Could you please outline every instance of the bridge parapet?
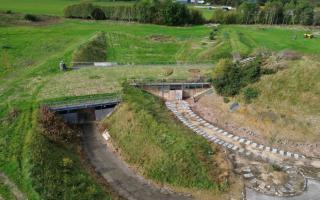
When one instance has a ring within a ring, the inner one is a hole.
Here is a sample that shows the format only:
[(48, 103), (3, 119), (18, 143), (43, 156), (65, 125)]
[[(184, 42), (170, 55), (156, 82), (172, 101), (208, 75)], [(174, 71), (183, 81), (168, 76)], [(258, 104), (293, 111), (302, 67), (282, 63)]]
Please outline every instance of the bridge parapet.
[(41, 105), (43, 105), (48, 106), (51, 110), (56, 111), (60, 111), (75, 110), (86, 108), (97, 108), (101, 107), (101, 108), (114, 105), (119, 103), (122, 99), (122, 95), (119, 93), (109, 93), (107, 94), (88, 95), (84, 96), (77, 97), (62, 99), (53, 99), (42, 102)]

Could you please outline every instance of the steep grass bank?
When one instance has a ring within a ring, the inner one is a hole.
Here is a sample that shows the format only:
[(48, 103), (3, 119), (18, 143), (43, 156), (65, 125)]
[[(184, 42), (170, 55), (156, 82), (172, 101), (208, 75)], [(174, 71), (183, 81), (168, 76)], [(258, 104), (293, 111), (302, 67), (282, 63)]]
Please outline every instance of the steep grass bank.
[(99, 32), (89, 39), (89, 40), (82, 44), (73, 52), (72, 59), (73, 62), (102, 62), (106, 61), (107, 51), (107, 46), (106, 37), (104, 32)]
[[(111, 199), (111, 194), (106, 192), (99, 186), (98, 186), (82, 166), (83, 164), (80, 159), (79, 154), (80, 149), (78, 139), (76, 139), (77, 130), (69, 126), (64, 125), (63, 130), (51, 130), (60, 127), (64, 122), (58, 117), (54, 118), (52, 122), (50, 117), (50, 129), (45, 125), (40, 123), (40, 118), (46, 118), (46, 116), (40, 116), (44, 114), (35, 110), (32, 123), (35, 128), (32, 132), (29, 133), (26, 139), (26, 156), (28, 157), (29, 171), (33, 188), (37, 191), (41, 199), (51, 200), (62, 199), (69, 199), (82, 200), (91, 199), (100, 200), (104, 199), (109, 200)], [(61, 142), (60, 139), (52, 140), (52, 137), (42, 134), (49, 131), (50, 132), (62, 131), (67, 132), (75, 139)]]
[(202, 190), (220, 191), (228, 188), (228, 181), (225, 175), (225, 169), (221, 169), (215, 159), (217, 155), (217, 150), (201, 137), (194, 134), (188, 129), (174, 120), (172, 115), (166, 109), (163, 102), (150, 94), (135, 88), (128, 86), (124, 88), (124, 101), (117, 110), (111, 117), (106, 119), (102, 124), (108, 128), (115, 145), (120, 148), (126, 161), (132, 164), (145, 176), (161, 184), (167, 184), (178, 187), (191, 188)]
[[(1, 40), (9, 43), (12, 48), (9, 51), (9, 58), (14, 65), (1, 75), (0, 88), (1, 92), (0, 101), (0, 171), (5, 173), (29, 199), (34, 200), (40, 199), (45, 196), (47, 200), (57, 195), (63, 195), (57, 189), (51, 186), (49, 181), (53, 181), (51, 184), (56, 184), (55, 180), (59, 177), (63, 180), (55, 167), (58, 163), (58, 159), (48, 160), (44, 160), (47, 159), (55, 158), (61, 155), (67, 155), (78, 156), (58, 146), (53, 146), (43, 138), (33, 137), (35, 133), (37, 125), (34, 121), (36, 117), (35, 113), (38, 108), (38, 103), (37, 99), (40, 90), (50, 77), (50, 76), (59, 72), (56, 65), (62, 57), (70, 60), (72, 51), (84, 35), (72, 36), (70, 41), (67, 35), (57, 46), (53, 45), (48, 45), (52, 40), (44, 40), (49, 34), (49, 29), (41, 29), (38, 27), (1, 27)], [(71, 183), (80, 183), (77, 188), (81, 187), (81, 179), (93, 183), (92, 178), (83, 171), (78, 175), (71, 174), (67, 177)], [(34, 151), (38, 151), (37, 155), (42, 155), (42, 162), (35, 162), (41, 160), (31, 160)], [(75, 194), (79, 196), (80, 191), (71, 191), (71, 198), (77, 199)], [(74, 162), (78, 165), (76, 168), (81, 169), (79, 162)], [(34, 61), (31, 63), (27, 62), (30, 58)], [(43, 178), (37, 176), (37, 174), (43, 174)], [(73, 190), (73, 184), (67, 190)], [(108, 194), (101, 194), (107, 199)], [(40, 52), (41, 46), (46, 49)], [(56, 32), (50, 36), (55, 37)], [(39, 149), (33, 149), (36, 145)], [(51, 176), (48, 178), (49, 175), (55, 175), (56, 177)], [(52, 195), (55, 190), (57, 194)]]

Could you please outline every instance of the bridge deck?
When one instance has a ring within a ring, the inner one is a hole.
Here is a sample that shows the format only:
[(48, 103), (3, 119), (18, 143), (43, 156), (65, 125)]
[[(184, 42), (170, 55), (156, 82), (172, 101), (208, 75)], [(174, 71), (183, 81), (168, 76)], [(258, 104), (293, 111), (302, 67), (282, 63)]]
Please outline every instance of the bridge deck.
[(87, 108), (99, 108), (101, 109), (116, 105), (122, 100), (118, 99), (109, 100), (111, 99), (107, 100), (93, 101), (88, 102), (74, 103), (69, 103), (53, 105), (48, 105), (50, 109), (57, 112), (68, 111), (77, 110)]
[(209, 86), (212, 84), (209, 82), (191, 82), (193, 83), (183, 82), (182, 83), (176, 82), (169, 83), (165, 82), (158, 82), (154, 83), (133, 83), (130, 85), (137, 86), (142, 86), (140, 85), (148, 86), (170, 86), (174, 85), (174, 86), (178, 85), (183, 86)]

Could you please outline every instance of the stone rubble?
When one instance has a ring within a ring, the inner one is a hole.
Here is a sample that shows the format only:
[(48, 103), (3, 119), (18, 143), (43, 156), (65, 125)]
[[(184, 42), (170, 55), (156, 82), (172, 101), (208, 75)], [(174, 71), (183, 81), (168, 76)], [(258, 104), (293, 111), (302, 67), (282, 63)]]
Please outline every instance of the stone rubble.
[[(279, 149), (265, 146), (252, 141), (246, 138), (235, 135), (224, 130), (206, 121), (193, 112), (187, 102), (182, 100), (183, 101), (167, 101), (166, 104), (167, 108), (172, 111), (181, 122), (191, 129), (197, 134), (202, 136), (208, 140), (240, 155), (244, 156), (249, 159), (258, 159), (271, 163), (277, 163), (271, 158), (263, 153), (273, 154), (286, 159), (290, 158), (291, 159), (301, 160), (305, 159), (305, 156), (295, 153), (289, 152)], [(247, 181), (248, 179), (248, 187), (269, 195), (284, 196), (291, 196), (299, 194), (305, 189), (298, 186), (297, 184), (306, 179), (298, 172), (300, 171), (296, 168), (279, 165), (283, 172), (288, 174), (288, 181), (283, 185), (269, 185), (259, 179), (259, 174), (255, 174), (249, 167), (243, 169), (239, 171)], [(210, 133), (205, 130), (210, 129)], [(215, 135), (211, 135), (213, 131)]]

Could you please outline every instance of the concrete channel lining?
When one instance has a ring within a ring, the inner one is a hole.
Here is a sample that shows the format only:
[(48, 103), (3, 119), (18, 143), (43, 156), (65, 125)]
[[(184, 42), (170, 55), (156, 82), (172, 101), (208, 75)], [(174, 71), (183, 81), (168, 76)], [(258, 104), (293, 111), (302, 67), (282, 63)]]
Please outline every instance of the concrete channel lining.
[[(278, 149), (270, 147), (266, 147), (263, 145), (252, 141), (232, 134), (222, 129), (217, 127), (203, 119), (197, 115), (190, 109), (190, 105), (185, 101), (181, 100), (183, 101), (171, 103), (172, 102), (166, 102), (166, 105), (170, 111), (175, 110), (174, 114), (176, 115), (180, 114), (182, 115), (181, 111), (179, 111), (180, 109), (185, 110), (186, 110), (186, 114), (191, 117), (196, 119), (199, 123), (208, 128), (217, 132), (218, 133), (233, 139), (235, 141), (237, 141), (246, 145), (251, 145), (251, 147), (255, 148), (269, 152), (279, 155), (283, 157), (289, 157), (297, 159), (302, 159), (306, 158), (305, 156), (295, 153), (293, 153)], [(183, 120), (179, 118), (182, 122), (195, 131), (199, 134), (199, 128), (191, 123), (189, 123), (187, 118), (183, 118)], [(220, 141), (214, 140), (214, 142), (222, 145), (226, 142), (224, 141)], [(211, 141), (207, 136), (207, 134), (200, 134), (202, 135), (207, 139)], [(241, 148), (237, 151), (242, 153), (242, 149)], [(222, 146), (225, 147), (227, 146)]]

